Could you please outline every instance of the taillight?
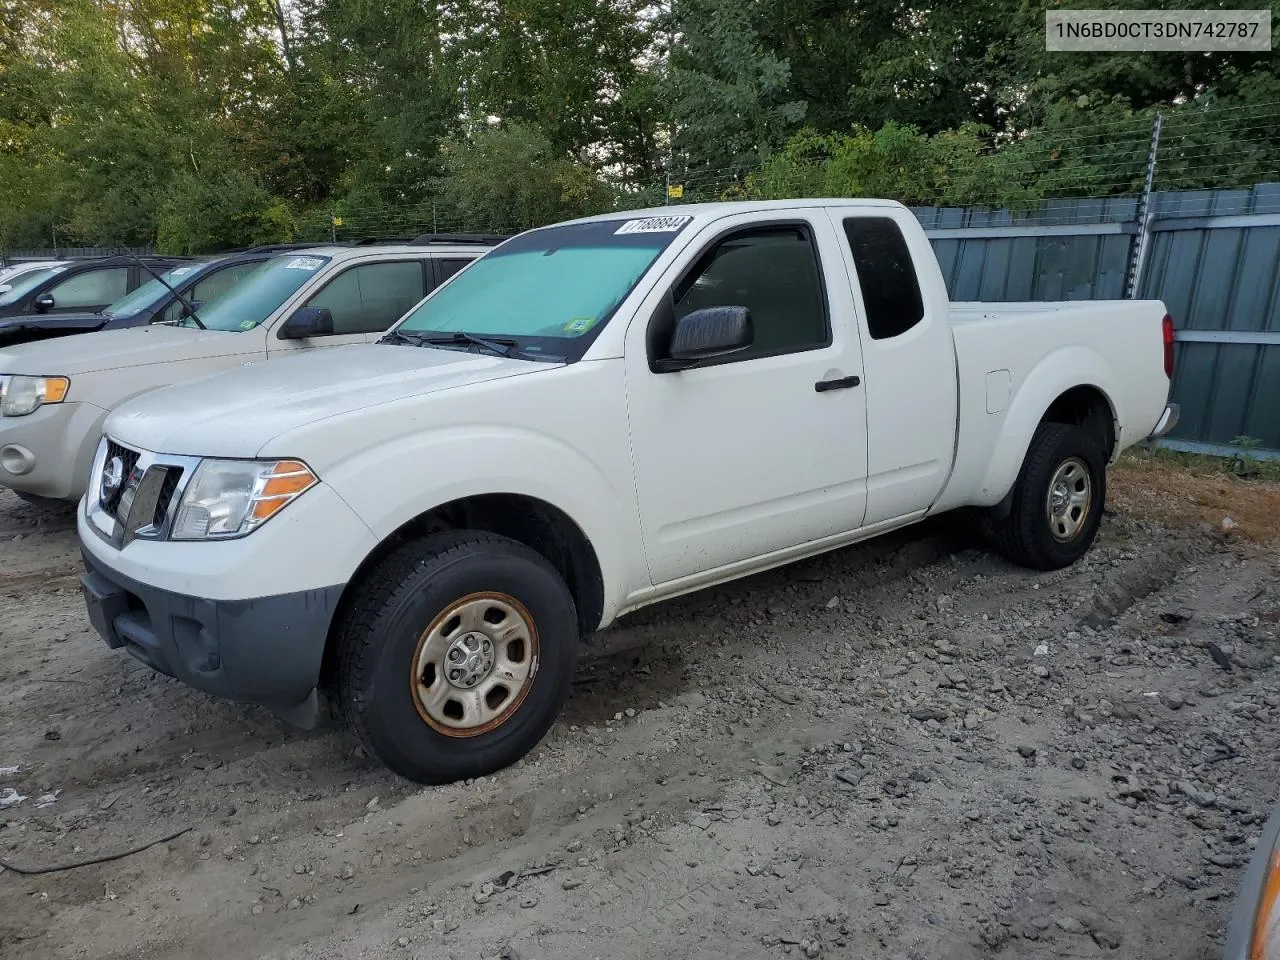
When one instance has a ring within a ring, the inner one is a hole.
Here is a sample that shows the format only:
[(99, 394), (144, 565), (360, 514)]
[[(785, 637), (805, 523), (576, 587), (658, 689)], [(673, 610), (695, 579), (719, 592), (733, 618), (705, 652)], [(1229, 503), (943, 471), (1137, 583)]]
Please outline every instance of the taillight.
[(1175, 338), (1173, 322), (1171, 316), (1167, 314), (1162, 319), (1162, 334), (1164, 354), (1164, 367), (1167, 378), (1172, 379), (1174, 372), (1174, 346)]

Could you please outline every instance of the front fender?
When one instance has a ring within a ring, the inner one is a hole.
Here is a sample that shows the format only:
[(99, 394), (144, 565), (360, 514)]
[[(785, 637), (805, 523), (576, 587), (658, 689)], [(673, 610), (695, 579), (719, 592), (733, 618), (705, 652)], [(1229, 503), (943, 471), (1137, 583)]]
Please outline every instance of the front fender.
[(1073, 388), (1087, 386), (1096, 388), (1103, 394), (1115, 418), (1115, 374), (1112, 366), (1102, 354), (1088, 347), (1070, 346), (1057, 350), (1043, 358), (1022, 380), (1010, 403), (1009, 410), (996, 441), (990, 463), (979, 489), (977, 501), (980, 505), (992, 505), (1002, 500), (1012, 487), (1025, 459), (1031, 439), (1042, 418), (1056, 399)]
[(388, 440), (344, 458), (323, 472), (323, 480), (347, 502), (380, 542), (412, 520), (437, 507), (467, 497), (489, 494), (521, 495), (541, 500), (559, 509), (577, 524), (596, 552), (604, 583), (604, 625), (611, 621), (627, 593), (648, 583), (629, 468), (611, 480), (608, 473), (562, 440), (527, 429), (493, 424), (432, 429)]

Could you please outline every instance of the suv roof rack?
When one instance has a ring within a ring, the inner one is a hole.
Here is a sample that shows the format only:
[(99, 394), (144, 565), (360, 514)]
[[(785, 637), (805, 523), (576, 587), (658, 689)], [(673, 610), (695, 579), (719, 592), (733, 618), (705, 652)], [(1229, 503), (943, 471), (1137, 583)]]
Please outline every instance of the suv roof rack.
[(408, 245), (413, 242), (412, 238), (406, 237), (374, 237), (363, 238), (352, 243), (353, 246), (392, 245)]
[(472, 233), (427, 233), (414, 238), (410, 241), (412, 245), (447, 244), (469, 244), (496, 245), (510, 239), (511, 235)]
[(223, 253), (227, 254), (283, 251), (314, 248), (320, 246), (330, 246), (334, 244), (323, 242), (283, 242), (251, 246), (246, 248), (229, 250)]

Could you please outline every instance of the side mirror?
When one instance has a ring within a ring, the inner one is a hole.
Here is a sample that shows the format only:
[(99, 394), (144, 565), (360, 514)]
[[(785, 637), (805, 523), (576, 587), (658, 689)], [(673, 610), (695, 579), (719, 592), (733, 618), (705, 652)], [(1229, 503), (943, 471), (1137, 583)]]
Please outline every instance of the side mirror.
[(334, 322), (329, 308), (304, 306), (295, 311), (284, 324), (279, 333), (279, 339), (306, 339), (334, 334)]
[(34, 301), (34, 306), (37, 311), (43, 313), (52, 310), (56, 305), (54, 297), (49, 293), (43, 293), (36, 297)]
[(669, 372), (691, 368), (706, 360), (734, 354), (749, 348), (754, 340), (754, 332), (749, 309), (742, 306), (718, 306), (695, 310), (677, 320), (667, 353), (667, 357), (657, 360), (654, 366), (658, 372)]
[(185, 318), (199, 312), (197, 311), (204, 305), (202, 301), (188, 301), (190, 305), (190, 310), (185, 306), (182, 307), (182, 314)]

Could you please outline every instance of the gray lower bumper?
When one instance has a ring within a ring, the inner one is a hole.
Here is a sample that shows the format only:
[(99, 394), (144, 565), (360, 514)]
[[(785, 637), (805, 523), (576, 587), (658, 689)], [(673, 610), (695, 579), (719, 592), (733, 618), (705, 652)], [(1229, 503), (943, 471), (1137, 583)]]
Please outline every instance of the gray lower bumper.
[(1157, 439), (1166, 435), (1175, 427), (1178, 422), (1180, 414), (1179, 404), (1170, 402), (1166, 406), (1157, 423), (1149, 435), (1148, 439)]
[(81, 582), (89, 620), (110, 648), (121, 648), (152, 668), (216, 697), (266, 705), (287, 714), (309, 701), (318, 682), (327, 635), (342, 590), (341, 586), (243, 601), (213, 601), (153, 588), (126, 578), (82, 552), (86, 569)]

